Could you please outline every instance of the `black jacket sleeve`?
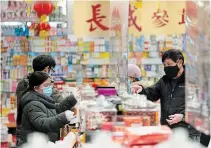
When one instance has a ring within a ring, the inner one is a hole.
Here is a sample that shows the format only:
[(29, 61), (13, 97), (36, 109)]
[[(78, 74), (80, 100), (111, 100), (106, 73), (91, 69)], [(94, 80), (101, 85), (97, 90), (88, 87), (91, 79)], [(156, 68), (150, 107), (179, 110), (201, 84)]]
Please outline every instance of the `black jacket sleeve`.
[(55, 106), (56, 104), (56, 109), (58, 113), (65, 112), (63, 111), (70, 110), (76, 105), (77, 101), (74, 96), (75, 95), (71, 95), (67, 97), (60, 103), (56, 103)]
[(203, 133), (201, 133), (200, 142), (203, 146), (208, 147), (210, 142), (210, 135), (206, 135)]
[(45, 106), (41, 103), (36, 101), (31, 101), (27, 106), (29, 107), (26, 107), (26, 111), (23, 112), (26, 112), (30, 122), (38, 131), (47, 133), (48, 132), (54, 132), (59, 130), (59, 129), (64, 127), (64, 125), (69, 123), (70, 122), (66, 119), (65, 112), (59, 114), (53, 117), (47, 117), (47, 114), (45, 110)]
[(138, 94), (142, 94), (146, 95), (148, 100), (153, 101), (158, 101), (160, 99), (161, 95), (160, 91), (161, 93), (161, 83), (162, 79), (161, 78), (158, 82), (153, 85), (149, 87), (145, 88), (142, 86), (143, 90)]

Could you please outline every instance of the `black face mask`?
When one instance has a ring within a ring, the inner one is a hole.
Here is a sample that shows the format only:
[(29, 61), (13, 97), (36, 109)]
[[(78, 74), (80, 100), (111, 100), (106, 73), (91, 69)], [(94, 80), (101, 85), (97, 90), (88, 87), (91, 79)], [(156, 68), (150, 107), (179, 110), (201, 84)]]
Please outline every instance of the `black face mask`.
[(167, 77), (171, 79), (175, 78), (177, 75), (179, 71), (179, 69), (177, 65), (175, 66), (170, 66), (164, 67), (164, 71), (165, 71)]

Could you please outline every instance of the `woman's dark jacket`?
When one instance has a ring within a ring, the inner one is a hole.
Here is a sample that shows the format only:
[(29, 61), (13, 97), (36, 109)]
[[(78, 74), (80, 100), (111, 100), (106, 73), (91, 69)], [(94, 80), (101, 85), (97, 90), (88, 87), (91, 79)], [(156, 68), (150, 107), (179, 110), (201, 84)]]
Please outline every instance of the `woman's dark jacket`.
[(52, 142), (59, 140), (59, 136), (60, 128), (64, 127), (64, 125), (69, 123), (70, 122), (66, 119), (65, 112), (66, 110), (70, 110), (77, 102), (73, 95), (72, 95), (68, 97), (60, 103), (55, 103), (53, 99), (44, 95), (38, 93), (34, 91), (28, 91), (22, 98), (19, 105), (18, 111), (17, 124), (19, 128), (19, 130), (17, 130), (17, 146), (18, 146), (26, 142), (27, 142), (27, 138), (28, 134), (35, 132), (38, 132), (45, 133), (49, 138)]

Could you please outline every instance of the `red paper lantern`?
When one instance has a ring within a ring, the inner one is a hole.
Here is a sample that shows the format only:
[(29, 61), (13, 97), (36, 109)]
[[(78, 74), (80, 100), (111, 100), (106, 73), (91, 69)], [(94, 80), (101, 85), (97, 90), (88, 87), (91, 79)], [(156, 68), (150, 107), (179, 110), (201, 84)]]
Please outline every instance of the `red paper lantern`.
[(39, 23), (37, 27), (40, 32), (42, 30), (49, 31), (51, 27), (50, 26), (47, 22), (43, 22)]
[(47, 16), (51, 14), (54, 9), (54, 7), (51, 1), (37, 1), (36, 3), (35, 1), (34, 8), (34, 9), (37, 13), (38, 17), (41, 17), (43, 15), (47, 15)]

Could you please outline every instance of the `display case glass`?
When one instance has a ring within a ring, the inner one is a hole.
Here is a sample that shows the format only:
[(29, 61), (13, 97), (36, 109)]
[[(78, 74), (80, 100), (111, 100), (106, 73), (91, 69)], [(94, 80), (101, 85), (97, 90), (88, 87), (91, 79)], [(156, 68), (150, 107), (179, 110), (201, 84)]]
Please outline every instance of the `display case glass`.
[(210, 61), (210, 19), (210, 1), (199, 1), (195, 2), (191, 1), (187, 1), (186, 32), (187, 32), (186, 41), (187, 45), (186, 50), (187, 55), (186, 72), (186, 121), (192, 125), (197, 129), (207, 134), (211, 133), (210, 132)]

